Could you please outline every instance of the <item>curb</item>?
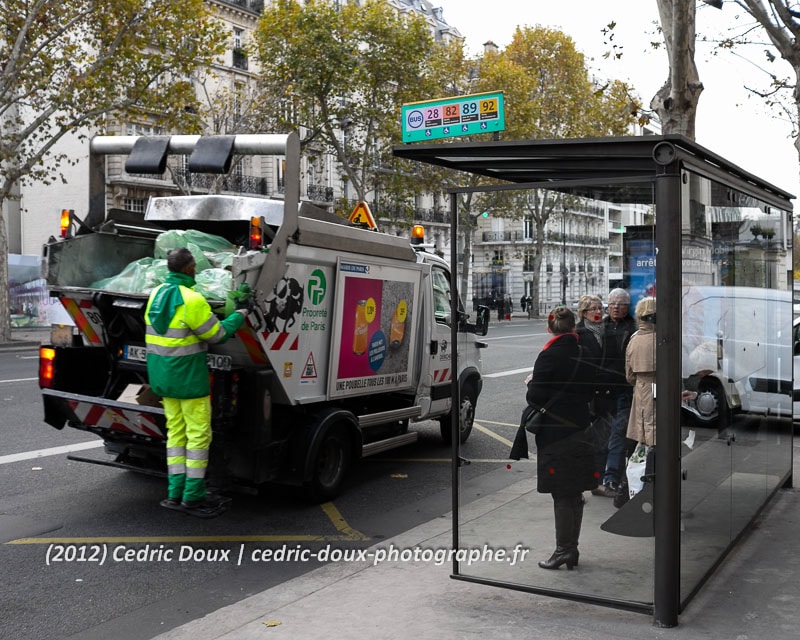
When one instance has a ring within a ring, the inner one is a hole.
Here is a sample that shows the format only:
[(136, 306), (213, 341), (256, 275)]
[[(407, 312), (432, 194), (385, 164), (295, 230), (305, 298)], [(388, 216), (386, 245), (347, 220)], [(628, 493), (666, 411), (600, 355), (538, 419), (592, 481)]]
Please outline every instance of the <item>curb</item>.
[(0, 351), (9, 351), (26, 350), (32, 348), (38, 348), (41, 344), (41, 342), (28, 340), (12, 340), (8, 342), (0, 342)]

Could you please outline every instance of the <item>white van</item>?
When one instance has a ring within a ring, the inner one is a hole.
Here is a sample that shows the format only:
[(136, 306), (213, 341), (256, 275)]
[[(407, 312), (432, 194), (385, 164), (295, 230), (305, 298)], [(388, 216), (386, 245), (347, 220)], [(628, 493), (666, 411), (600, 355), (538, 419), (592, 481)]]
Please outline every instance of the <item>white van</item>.
[(701, 425), (726, 428), (731, 412), (742, 412), (768, 416), (791, 416), (793, 395), (792, 334), (792, 292), (751, 287), (703, 286), (690, 286), (683, 288), (683, 346), (682, 371), (685, 388), (696, 391), (699, 395), (689, 408)]

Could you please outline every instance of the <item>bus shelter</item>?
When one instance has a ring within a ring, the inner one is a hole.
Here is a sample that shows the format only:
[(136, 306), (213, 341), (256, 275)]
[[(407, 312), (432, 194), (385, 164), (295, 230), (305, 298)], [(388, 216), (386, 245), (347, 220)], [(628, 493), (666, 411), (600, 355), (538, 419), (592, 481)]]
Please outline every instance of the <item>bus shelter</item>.
[[(459, 225), (470, 213), (459, 209), (460, 195), (479, 194), (497, 210), (573, 212), (608, 232), (606, 260), (618, 260), (622, 274), (619, 284), (631, 294), (631, 313), (644, 295), (657, 298), (655, 411), (657, 440), (654, 470), (638, 493), (618, 509), (608, 500), (586, 500), (580, 542), (584, 553), (575, 571), (541, 569), (536, 564), (553, 548), (553, 507), (550, 495), (537, 493), (534, 464), (514, 486), (492, 493), (490, 474), (467, 478), (468, 447), (453, 436), (453, 545), (456, 550), (527, 547), (533, 551), (522, 561), (497, 563), (496, 558), (466, 562), (456, 553), (452, 578), (650, 614), (657, 626), (670, 627), (778, 489), (792, 486), (793, 409), (792, 196), (681, 135), (639, 137), (411, 145), (393, 148), (396, 156), (469, 174), (471, 187), (450, 188), (452, 290), (457, 290)], [(489, 420), (496, 408), (486, 396), (479, 401), (479, 414)], [(477, 495), (495, 502), (490, 510), (470, 508)], [(459, 300), (453, 295), (452, 318), (459, 318)], [(530, 438), (530, 457), (537, 455)]]

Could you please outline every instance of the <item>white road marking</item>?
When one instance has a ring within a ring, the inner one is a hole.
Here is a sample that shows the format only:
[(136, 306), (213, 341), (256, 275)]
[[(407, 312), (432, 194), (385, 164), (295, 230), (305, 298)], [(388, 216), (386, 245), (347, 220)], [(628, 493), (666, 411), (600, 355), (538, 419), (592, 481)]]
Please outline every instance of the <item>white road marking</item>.
[(482, 341), (495, 341), (513, 339), (527, 338), (541, 336), (548, 336), (547, 332), (541, 332), (539, 333), (530, 333), (518, 335), (498, 336), (484, 336), (479, 339)]
[(531, 373), (533, 366), (517, 369), (482, 375), (483, 378), (496, 378), (520, 374), (525, 373)]
[(8, 383), (21, 382), (36, 381), (39, 379), (36, 377), (32, 378), (12, 379), (4, 380), (0, 380), (0, 383)]
[(0, 465), (27, 460), (65, 454), (67, 453), (102, 447), (105, 444), (100, 440), (94, 440), (96, 441), (86, 442), (43, 449), (2, 456), (0, 456)]

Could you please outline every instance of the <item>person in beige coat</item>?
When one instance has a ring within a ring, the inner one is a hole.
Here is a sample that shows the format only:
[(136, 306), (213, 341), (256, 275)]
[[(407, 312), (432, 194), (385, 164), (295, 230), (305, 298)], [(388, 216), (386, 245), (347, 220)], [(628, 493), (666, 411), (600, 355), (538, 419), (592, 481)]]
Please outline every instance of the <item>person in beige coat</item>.
[(627, 347), (625, 360), (626, 378), (633, 387), (633, 396), (627, 432), (627, 438), (649, 446), (656, 446), (655, 401), (653, 392), (656, 376), (656, 300), (652, 297), (647, 297), (640, 300), (636, 306), (635, 315), (638, 322), (638, 329), (631, 338)]

